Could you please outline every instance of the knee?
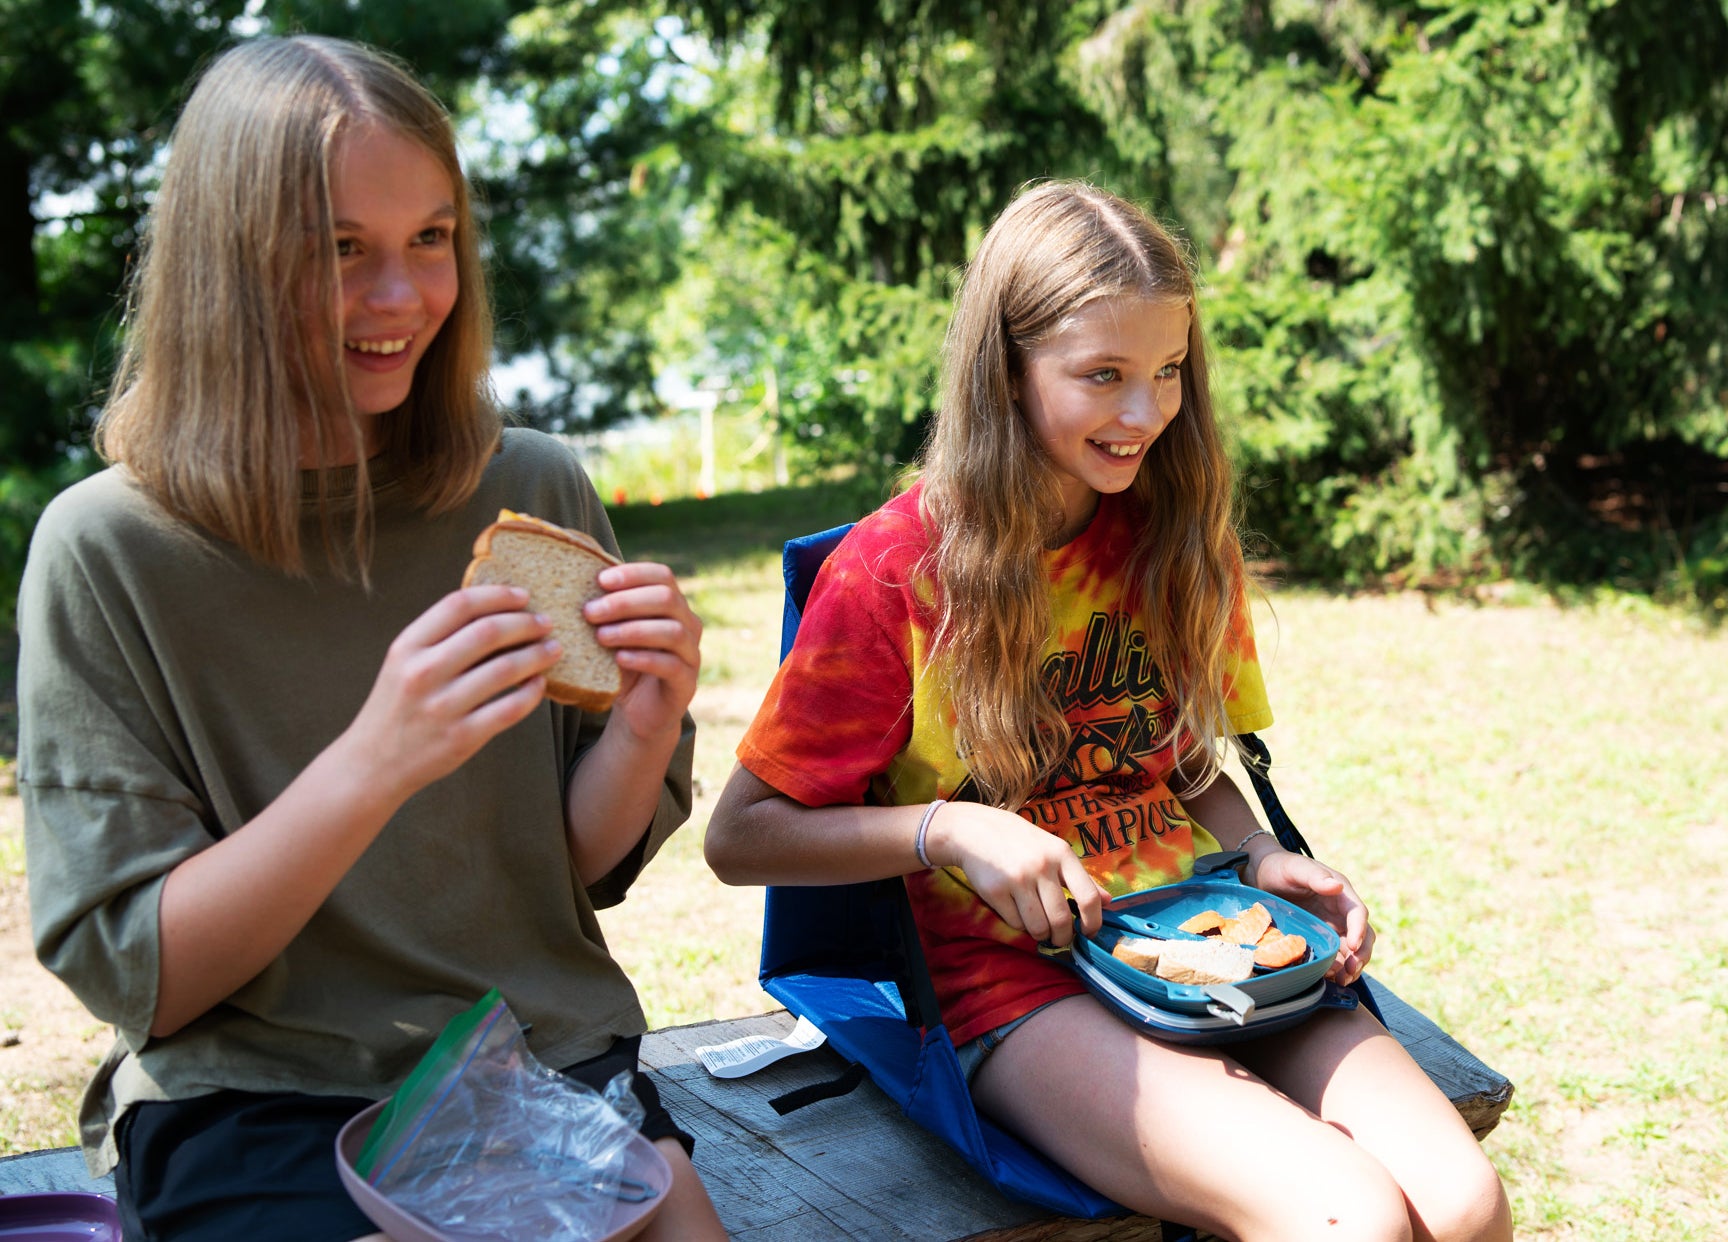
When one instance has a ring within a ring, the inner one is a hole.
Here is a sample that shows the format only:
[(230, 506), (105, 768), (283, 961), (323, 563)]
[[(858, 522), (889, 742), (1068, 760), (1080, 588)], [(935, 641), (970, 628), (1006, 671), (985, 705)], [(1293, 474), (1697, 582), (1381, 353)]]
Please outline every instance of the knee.
[(1325, 1239), (1353, 1242), (1411, 1242), (1415, 1238), (1407, 1202), (1395, 1182), (1389, 1177), (1361, 1180), (1340, 1200), (1322, 1235)]
[(1407, 1202), (1397, 1182), (1376, 1162), (1364, 1159), (1311, 1175), (1300, 1193), (1276, 1205), (1275, 1213), (1244, 1236), (1281, 1242), (1411, 1242), (1415, 1235)]
[(1452, 1170), (1429, 1201), (1419, 1204), (1416, 1209), (1421, 1225), (1436, 1242), (1511, 1242), (1513, 1235), (1510, 1206), (1501, 1180), (1486, 1156), (1478, 1153), (1479, 1159)]

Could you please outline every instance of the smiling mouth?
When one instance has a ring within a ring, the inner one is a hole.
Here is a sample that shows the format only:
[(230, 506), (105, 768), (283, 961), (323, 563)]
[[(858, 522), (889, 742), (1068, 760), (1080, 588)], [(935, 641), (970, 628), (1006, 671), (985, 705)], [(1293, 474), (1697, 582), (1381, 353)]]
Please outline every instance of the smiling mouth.
[(383, 355), (392, 355), (400, 353), (411, 344), (413, 336), (398, 339), (367, 341), (356, 340), (344, 341), (345, 348), (364, 353)]
[(1137, 456), (1144, 446), (1140, 443), (1126, 444), (1117, 444), (1095, 441), (1089, 442), (1113, 457), (1126, 458)]

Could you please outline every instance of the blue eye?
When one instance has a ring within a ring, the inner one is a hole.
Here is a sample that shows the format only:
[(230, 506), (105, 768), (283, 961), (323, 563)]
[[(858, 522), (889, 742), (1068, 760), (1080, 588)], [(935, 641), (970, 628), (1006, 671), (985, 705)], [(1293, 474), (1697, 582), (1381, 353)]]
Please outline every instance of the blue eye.
[(1176, 375), (1180, 372), (1181, 362), (1173, 362), (1160, 369), (1157, 373), (1157, 378), (1162, 379), (1167, 379)]
[(1118, 378), (1120, 374), (1118, 370), (1114, 368), (1104, 368), (1092, 373), (1091, 378), (1101, 383), (1109, 383), (1114, 381)]

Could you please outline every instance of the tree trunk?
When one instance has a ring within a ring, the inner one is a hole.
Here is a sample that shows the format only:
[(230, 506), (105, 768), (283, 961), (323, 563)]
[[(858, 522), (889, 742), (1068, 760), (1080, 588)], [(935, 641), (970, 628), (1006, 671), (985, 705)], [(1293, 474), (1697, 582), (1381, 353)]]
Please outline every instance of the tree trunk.
[(8, 138), (0, 137), (0, 340), (17, 340), (26, 333), (39, 312), (39, 281), (33, 242), (37, 221), (32, 212), (29, 155)]

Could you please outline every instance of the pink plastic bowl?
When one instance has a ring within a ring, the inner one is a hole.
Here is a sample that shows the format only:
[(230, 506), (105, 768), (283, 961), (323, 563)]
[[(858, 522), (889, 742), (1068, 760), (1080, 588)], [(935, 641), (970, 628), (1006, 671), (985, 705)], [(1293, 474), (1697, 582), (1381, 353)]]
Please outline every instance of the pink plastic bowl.
[[(346, 1189), (360, 1210), (395, 1242), (494, 1242), (503, 1238), (515, 1242), (541, 1242), (510, 1230), (508, 1222), (500, 1222), (500, 1231), (494, 1234), (455, 1234), (439, 1230), (427, 1222), (400, 1209), (369, 1184), (354, 1168), (371, 1127), (386, 1104), (381, 1100), (351, 1119), (337, 1136), (336, 1151), (338, 1171)], [(641, 1203), (615, 1202), (608, 1229), (596, 1242), (623, 1242), (638, 1233), (659, 1209), (671, 1184), (671, 1169), (652, 1143), (637, 1133), (627, 1146), (624, 1177), (647, 1184), (656, 1193)], [(0, 1231), (0, 1240), (10, 1237)], [(61, 1235), (51, 1235), (57, 1242)]]

